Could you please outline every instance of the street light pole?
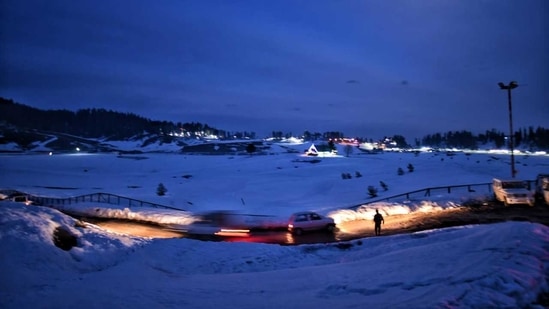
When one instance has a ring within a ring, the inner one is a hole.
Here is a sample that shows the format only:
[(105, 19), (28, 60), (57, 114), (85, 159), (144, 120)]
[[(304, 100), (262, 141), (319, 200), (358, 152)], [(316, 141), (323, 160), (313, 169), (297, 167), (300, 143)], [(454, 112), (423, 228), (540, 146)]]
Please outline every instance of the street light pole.
[(500, 82), (498, 84), (501, 90), (507, 90), (508, 96), (509, 123), (510, 127), (510, 137), (509, 135), (510, 140), (511, 162), (511, 172), (512, 178), (515, 178), (516, 172), (515, 168), (514, 151), (514, 138), (512, 118), (512, 107), (511, 90), (517, 88), (519, 84), (515, 81), (511, 81), (508, 86)]

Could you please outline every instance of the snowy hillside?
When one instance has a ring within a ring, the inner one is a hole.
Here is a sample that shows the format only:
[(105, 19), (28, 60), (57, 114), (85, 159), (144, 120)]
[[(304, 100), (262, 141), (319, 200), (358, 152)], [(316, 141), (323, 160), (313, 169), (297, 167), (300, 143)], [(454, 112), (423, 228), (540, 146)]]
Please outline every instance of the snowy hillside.
[[(549, 227), (527, 222), (509, 222), (486, 225), (473, 225), (402, 235), (363, 238), (339, 247), (337, 243), (292, 246), (246, 243), (203, 242), (189, 239), (150, 238), (110, 232), (97, 226), (76, 224), (76, 220), (53, 209), (1, 201), (0, 209), (0, 308), (38, 307), (77, 307), (89, 308), (130, 306), (136, 308), (164, 307), (171, 308), (278, 308), (283, 307), (349, 308), (366, 306), (373, 308), (541, 308), (546, 301), (539, 297), (549, 292)], [(505, 154), (459, 153), (450, 156), (444, 153), (388, 153), (369, 155), (355, 152), (348, 157), (341, 154), (311, 158), (303, 155), (306, 144), (275, 144), (272, 155), (207, 156), (160, 153), (126, 154), (72, 154), (0, 155), (0, 188), (17, 190), (41, 196), (67, 197), (96, 192), (106, 192), (184, 209), (192, 214), (207, 210), (232, 210), (250, 214), (274, 215), (282, 219), (297, 210), (312, 210), (369, 225), (371, 212), (362, 212), (362, 217), (347, 207), (369, 201), (366, 188), (370, 185), (380, 188), (380, 198), (427, 187), (490, 182), (493, 177), (509, 177), (509, 156)], [(416, 211), (433, 212), (439, 209), (462, 207), (462, 201), (491, 194), (486, 190), (449, 195), (441, 193), (367, 205), (366, 209), (383, 211), (386, 222), (391, 222), (393, 215)], [(517, 155), (518, 175), (525, 180), (549, 169), (549, 156)], [(67, 252), (54, 246), (52, 234), (58, 226), (78, 237), (78, 245)], [(128, 217), (147, 216), (161, 222), (173, 219), (173, 213), (163, 213), (156, 209), (121, 207)], [(70, 206), (97, 209), (104, 213), (120, 213), (120, 205), (86, 203)], [(156, 187), (162, 182), (168, 190), (166, 196), (156, 196)], [(378, 186), (381, 179), (389, 186), (385, 192)], [(341, 178), (342, 173), (352, 174), (350, 179)], [(402, 176), (397, 173), (399, 166), (406, 171)], [(415, 166), (413, 172), (406, 169), (408, 164)]]

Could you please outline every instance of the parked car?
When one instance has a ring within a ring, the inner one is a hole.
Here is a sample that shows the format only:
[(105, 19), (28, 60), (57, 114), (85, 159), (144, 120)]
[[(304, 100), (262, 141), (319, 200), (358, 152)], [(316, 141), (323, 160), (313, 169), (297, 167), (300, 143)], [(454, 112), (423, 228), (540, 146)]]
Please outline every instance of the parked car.
[(520, 180), (509, 180), (493, 179), (492, 185), (494, 193), (496, 200), (500, 201), (506, 206), (513, 204), (526, 204), (534, 207), (535, 200), (534, 195), (528, 188), (528, 184), (524, 181)]
[(536, 179), (535, 192), (535, 197), (537, 201), (543, 204), (549, 205), (549, 174), (539, 174)]
[(15, 195), (10, 198), (11, 201), (21, 203), (25, 203), (23, 204), (28, 205), (35, 204), (27, 197), (29, 196), (23, 195)]
[(314, 212), (299, 212), (291, 215), (291, 216), (288, 222), (288, 231), (293, 234), (297, 235), (301, 235), (303, 232), (307, 231), (324, 230), (330, 232), (335, 232), (336, 225), (333, 219), (328, 217), (322, 216)]

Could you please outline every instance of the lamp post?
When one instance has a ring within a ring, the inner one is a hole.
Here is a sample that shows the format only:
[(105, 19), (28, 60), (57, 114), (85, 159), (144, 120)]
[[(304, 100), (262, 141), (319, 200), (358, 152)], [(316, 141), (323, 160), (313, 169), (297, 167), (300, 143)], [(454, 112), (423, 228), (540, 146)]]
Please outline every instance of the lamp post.
[(519, 84), (515, 81), (511, 81), (508, 85), (506, 85), (501, 82), (498, 83), (499, 87), (503, 90), (507, 90), (508, 96), (509, 121), (510, 129), (510, 134), (509, 138), (510, 138), (511, 161), (511, 172), (512, 178), (515, 178), (516, 172), (515, 168), (514, 151), (514, 137), (512, 119), (512, 109), (511, 90), (517, 88)]

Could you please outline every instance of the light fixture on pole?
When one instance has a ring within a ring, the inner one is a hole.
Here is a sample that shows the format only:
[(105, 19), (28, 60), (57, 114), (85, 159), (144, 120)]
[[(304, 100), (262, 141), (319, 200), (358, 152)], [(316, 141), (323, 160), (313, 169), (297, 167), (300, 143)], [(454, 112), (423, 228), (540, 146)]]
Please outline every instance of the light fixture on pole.
[(506, 85), (501, 82), (498, 83), (499, 87), (503, 90), (507, 90), (508, 96), (509, 121), (510, 129), (510, 133), (509, 137), (510, 141), (511, 161), (511, 174), (512, 178), (515, 178), (516, 172), (515, 168), (514, 151), (514, 137), (512, 119), (512, 109), (511, 90), (514, 89), (518, 87), (518, 83), (516, 81), (512, 81), (507, 85)]

